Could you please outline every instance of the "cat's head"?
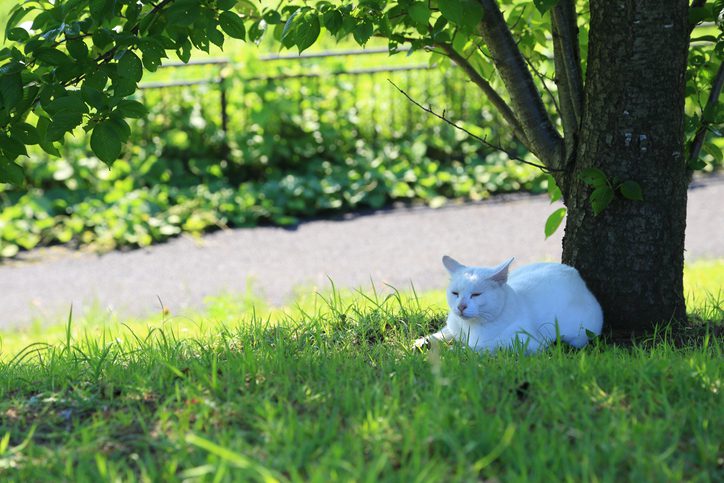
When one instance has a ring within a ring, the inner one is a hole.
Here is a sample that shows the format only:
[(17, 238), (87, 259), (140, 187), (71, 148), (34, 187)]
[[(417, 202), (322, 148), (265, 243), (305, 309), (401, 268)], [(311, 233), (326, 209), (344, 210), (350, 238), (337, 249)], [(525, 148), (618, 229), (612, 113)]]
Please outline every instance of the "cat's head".
[(479, 319), (483, 321), (494, 321), (500, 314), (505, 306), (506, 296), (505, 286), (508, 278), (508, 269), (514, 258), (509, 259), (494, 268), (465, 266), (447, 255), (442, 260), (451, 277), (447, 292), (447, 298), (449, 309), (458, 316), (467, 319)]

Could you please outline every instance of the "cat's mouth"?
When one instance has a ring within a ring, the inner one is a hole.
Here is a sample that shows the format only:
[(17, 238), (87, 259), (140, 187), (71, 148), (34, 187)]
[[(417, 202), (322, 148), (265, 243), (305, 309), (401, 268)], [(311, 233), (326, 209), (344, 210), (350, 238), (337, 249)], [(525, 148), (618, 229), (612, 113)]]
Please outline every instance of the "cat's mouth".
[(469, 323), (472, 322), (481, 323), (485, 323), (487, 318), (481, 314), (473, 314), (462, 312), (458, 310), (455, 310), (455, 314), (460, 318), (464, 320)]

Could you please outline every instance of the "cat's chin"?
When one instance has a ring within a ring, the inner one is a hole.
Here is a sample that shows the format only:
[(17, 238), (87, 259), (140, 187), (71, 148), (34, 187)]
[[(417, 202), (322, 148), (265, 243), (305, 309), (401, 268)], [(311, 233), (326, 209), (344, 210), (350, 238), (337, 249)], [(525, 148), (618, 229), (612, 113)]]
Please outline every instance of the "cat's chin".
[(482, 315), (462, 315), (456, 312), (452, 312), (456, 317), (463, 322), (470, 325), (477, 324), (484, 324), (488, 323), (488, 319)]
[(454, 314), (460, 319), (468, 323), (477, 322), (481, 322), (483, 321), (480, 317), (471, 315), (466, 315), (458, 313)]

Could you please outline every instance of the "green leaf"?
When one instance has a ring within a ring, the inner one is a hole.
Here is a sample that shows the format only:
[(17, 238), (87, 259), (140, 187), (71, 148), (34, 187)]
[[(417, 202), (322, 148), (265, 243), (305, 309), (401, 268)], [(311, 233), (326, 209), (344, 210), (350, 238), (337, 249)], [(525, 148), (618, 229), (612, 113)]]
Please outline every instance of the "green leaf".
[(337, 33), (341, 27), (343, 23), (343, 19), (342, 15), (337, 9), (326, 11), (322, 16), (322, 23), (327, 30), (333, 34)]
[(11, 61), (1, 66), (0, 67), (0, 76), (4, 76), (21, 72), (24, 69), (24, 65), (19, 62), (15, 61)]
[(712, 9), (707, 6), (697, 7), (689, 8), (688, 13), (688, 22), (690, 25), (694, 25), (704, 21), (713, 21), (715, 20)]
[(724, 160), (724, 155), (721, 150), (717, 145), (712, 142), (707, 142), (709, 143), (704, 144), (702, 148), (704, 152), (712, 156), (718, 163), (722, 163)]
[(83, 83), (83, 86), (88, 86), (100, 91), (104, 90), (106, 84), (108, 80), (108, 76), (102, 71), (98, 70), (87, 76), (86, 77)]
[(233, 38), (245, 40), (246, 35), (246, 31), (244, 23), (240, 16), (230, 11), (223, 11), (219, 16), (219, 25), (226, 34)]
[(129, 118), (143, 118), (147, 116), (148, 112), (147, 108), (139, 101), (131, 100), (123, 100), (116, 105), (116, 110), (120, 112), (124, 117)]
[[(161, 64), (161, 59), (166, 57), (165, 51), (156, 39), (146, 38), (140, 41), (139, 45), (142, 55), (143, 66), (147, 69), (152, 72), (156, 71)], [(208, 42), (203, 39), (209, 39), (205, 31), (195, 30), (191, 32), (198, 32), (202, 39), (200, 47), (207, 51), (208, 51)]]
[(643, 201), (643, 197), (641, 187), (636, 181), (628, 180), (619, 185), (619, 189), (623, 197), (630, 200)]
[(17, 104), (15, 108), (18, 113), (24, 113), (30, 109), (32, 105), (36, 103), (38, 93), (40, 92), (40, 88), (36, 85), (26, 85), (23, 89), (23, 97), (22, 101)]
[(700, 158), (694, 160), (692, 160), (688, 163), (687, 168), (687, 169), (692, 170), (702, 170), (707, 167), (707, 163)]
[(556, 232), (565, 216), (567, 211), (566, 208), (559, 208), (552, 213), (548, 218), (545, 224), (545, 228), (544, 228), (546, 239)]
[(88, 47), (82, 39), (71, 39), (66, 42), (66, 46), (69, 53), (74, 59), (79, 60), (83, 60), (87, 58), (88, 54)]
[(69, 113), (74, 113), (80, 115), (87, 112), (87, 108), (80, 94), (76, 91), (72, 91), (61, 97), (56, 98), (46, 105), (44, 107), (46, 111), (53, 119), (56, 114)]
[(281, 34), (281, 41), (284, 46), (288, 48), (296, 44), (296, 28), (295, 24), (297, 17), (303, 13), (304, 9), (303, 8), (299, 8), (294, 11), (285, 23), (284, 27)]
[(602, 187), (608, 185), (608, 181), (606, 176), (604, 172), (598, 168), (593, 167), (589, 167), (582, 170), (579, 176), (582, 181), (586, 184), (593, 187)]
[(271, 25), (275, 25), (281, 23), (281, 16), (279, 12), (275, 10), (271, 9), (267, 9), (264, 13), (262, 17), (267, 24)]
[(237, 0), (217, 0), (217, 7), (221, 10), (228, 10), (232, 8), (237, 4)]
[(374, 27), (371, 21), (364, 21), (355, 28), (353, 32), (353, 36), (359, 45), (364, 46), (372, 35)]
[(39, 143), (40, 137), (35, 127), (25, 122), (20, 122), (11, 126), (10, 132), (13, 138), (14, 138), (21, 142), (25, 145), (34, 145)]
[(6, 32), (7, 39), (12, 41), (19, 42), (23, 42), (27, 41), (30, 37), (29, 33), (25, 29), (20, 27), (16, 27), (11, 29)]
[(127, 142), (130, 137), (131, 131), (130, 127), (118, 111), (114, 111), (108, 121), (114, 126), (115, 131), (120, 139), (121, 143)]
[(534, 4), (536, 8), (540, 13), (542, 15), (552, 8), (555, 7), (559, 0), (534, 0)]
[(192, 45), (186, 38), (181, 45), (176, 51), (178, 57), (182, 62), (187, 63), (189, 62), (191, 55)]
[(547, 185), (548, 189), (547, 189), (551, 204), (552, 203), (562, 198), (562, 193), (560, 189), (557, 185), (554, 178), (550, 175), (547, 175)]
[(608, 185), (604, 185), (594, 189), (591, 194), (589, 200), (592, 206), (593, 212), (596, 216), (602, 212), (610, 203), (614, 197), (614, 192)]
[(114, 10), (113, 5), (113, 0), (90, 0), (89, 5), (89, 9), (93, 19), (97, 22), (100, 23), (107, 18), (112, 18)]
[(258, 9), (254, 1), (250, 0), (238, 0), (234, 8), (241, 14), (249, 17), (253, 17), (258, 16)]
[(463, 27), (472, 28), (476, 27), (483, 17), (483, 12), (482, 8), (478, 2), (474, 0), (440, 0), (438, 4), (440, 11), (445, 18), (451, 22)]
[(713, 122), (716, 118), (718, 112), (720, 108), (720, 104), (716, 103), (711, 103), (705, 107), (702, 113), (702, 121), (707, 122)]
[[(113, 37), (111, 33), (108, 29), (100, 29), (95, 31), (92, 35), (93, 44), (97, 47), (102, 50), (108, 45), (113, 42)], [(148, 18), (156, 18), (150, 16)]]
[(316, 41), (320, 34), (320, 22), (317, 13), (311, 10), (304, 13), (298, 23), (296, 29), (296, 37), (295, 42), (300, 53), (310, 47)]
[(27, 156), (27, 151), (25, 145), (17, 139), (11, 137), (4, 133), (0, 132), (0, 149), (6, 159), (13, 160), (22, 155)]
[(23, 98), (23, 85), (21, 76), (18, 72), (13, 74), (7, 75), (0, 77), (0, 105), (2, 105), (6, 111), (9, 111), (20, 103)]
[(54, 156), (60, 156), (60, 153), (56, 147), (52, 143), (53, 139), (48, 135), (48, 130), (50, 126), (51, 122), (47, 117), (39, 117), (36, 126), (36, 130), (40, 138), (39, 145), (45, 152)]
[(294, 11), (285, 24), (281, 34), (281, 41), (284, 46), (288, 48), (295, 44), (298, 48), (300, 53), (314, 43), (319, 36), (321, 28), (319, 17), (316, 12), (307, 7), (303, 7)]
[(103, 92), (88, 85), (84, 83), (84, 84), (81, 88), (81, 94), (84, 101), (89, 105), (99, 110), (106, 108), (107, 101), (106, 97)]
[(134, 80), (136, 83), (141, 80), (143, 73), (143, 65), (140, 58), (133, 52), (129, 50), (123, 53), (123, 54), (118, 63), (117, 70), (119, 76)]
[(63, 111), (53, 115), (52, 120), (47, 129), (46, 136), (46, 140), (51, 141), (57, 141), (62, 139), (66, 133), (70, 132), (82, 123), (82, 114), (76, 112), (66, 111), (68, 112)]
[(121, 136), (115, 123), (109, 119), (101, 122), (95, 126), (91, 135), (90, 144), (91, 148), (98, 158), (110, 167), (115, 160), (119, 158), (121, 151)]
[(257, 45), (261, 42), (262, 37), (267, 28), (267, 24), (261, 19), (253, 23), (249, 29), (248, 36), (249, 41), (250, 41)]
[(118, 76), (112, 79), (112, 83), (114, 95), (118, 97), (126, 97), (132, 94), (136, 91), (137, 87), (137, 81), (129, 77)]
[(71, 64), (72, 60), (64, 53), (57, 49), (53, 48), (46, 48), (37, 49), (34, 53), (36, 58), (47, 64), (55, 66), (61, 66), (65, 64)]
[(211, 43), (212, 43), (218, 47), (223, 47), (224, 42), (225, 38), (223, 33), (219, 30), (215, 28), (207, 28), (207, 35)]
[(8, 32), (18, 25), (24, 16), (33, 9), (31, 8), (23, 8), (20, 4), (16, 4), (10, 11), (10, 15), (5, 26), (6, 30), (6, 39)]
[(424, 27), (428, 26), (430, 17), (431, 15), (431, 11), (426, 2), (416, 2), (409, 7), (408, 14), (413, 21), (417, 26)]

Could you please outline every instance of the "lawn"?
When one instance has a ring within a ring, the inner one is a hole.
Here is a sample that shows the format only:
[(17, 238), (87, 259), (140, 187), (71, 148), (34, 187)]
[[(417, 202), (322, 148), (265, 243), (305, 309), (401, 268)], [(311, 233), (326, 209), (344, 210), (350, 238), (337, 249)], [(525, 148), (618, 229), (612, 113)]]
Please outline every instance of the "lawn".
[(722, 479), (721, 435), (724, 428), (721, 395), (722, 360), (720, 292), (724, 262), (698, 263), (686, 269), (691, 308), (699, 322), (687, 330), (697, 335), (684, 345), (672, 342), (685, 330), (662, 331), (631, 346), (611, 346), (599, 340), (579, 352), (559, 345), (532, 357), (508, 352), (485, 356), (455, 346), (423, 352), (410, 350), (410, 341), (440, 325), (445, 317), (440, 294), (330, 294), (300, 300), (296, 309), (250, 309), (250, 302), (226, 297), (213, 300), (206, 315), (166, 315), (126, 324), (71, 320), (65, 327), (47, 328), (45, 336), (16, 333), (4, 335), (0, 382), (0, 479), (7, 481), (91, 481), (114, 480), (267, 481), (464, 481), (497, 479), (501, 481), (714, 481)]

